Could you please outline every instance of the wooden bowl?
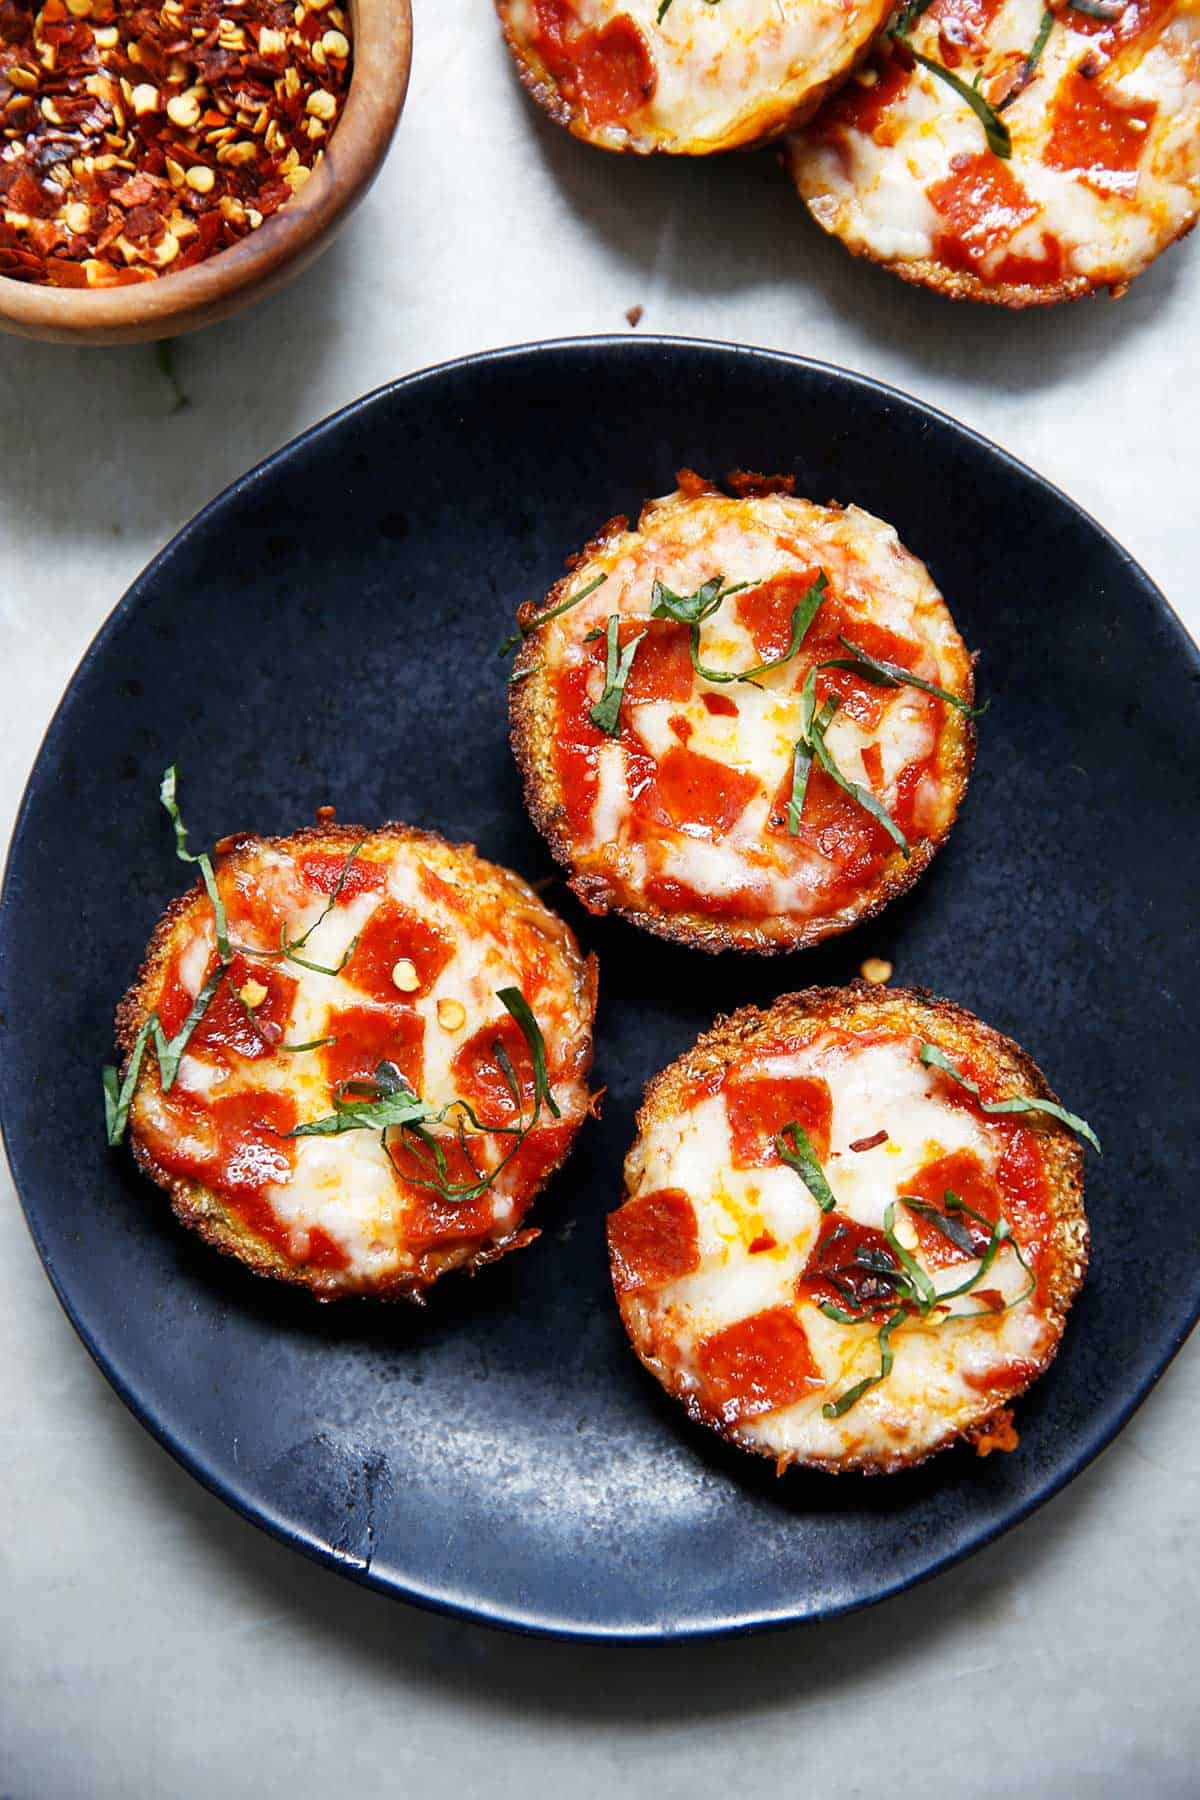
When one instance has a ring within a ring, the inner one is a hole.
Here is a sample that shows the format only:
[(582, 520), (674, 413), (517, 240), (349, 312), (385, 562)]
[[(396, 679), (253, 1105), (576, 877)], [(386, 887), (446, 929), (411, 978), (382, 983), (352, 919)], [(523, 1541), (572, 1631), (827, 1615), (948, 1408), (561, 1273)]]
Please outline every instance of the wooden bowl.
[(412, 59), (412, 0), (350, 0), (354, 58), (352, 78), (343, 113), (310, 179), (296, 196), (243, 240), (184, 271), (126, 287), (93, 290), (61, 289), (0, 277), (0, 328), (32, 339), (100, 345), (175, 337), (226, 317), (284, 285), (323, 252), (371, 184), (385, 156), (405, 100)]

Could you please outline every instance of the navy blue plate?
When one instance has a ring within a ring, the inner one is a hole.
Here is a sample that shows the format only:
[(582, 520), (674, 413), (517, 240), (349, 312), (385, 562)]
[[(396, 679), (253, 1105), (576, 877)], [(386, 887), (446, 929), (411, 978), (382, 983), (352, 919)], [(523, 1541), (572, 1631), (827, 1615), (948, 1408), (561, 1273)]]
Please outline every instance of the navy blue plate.
[[(826, 1616), (879, 1599), (975, 1550), (1053, 1494), (1108, 1442), (1157, 1378), (1200, 1312), (1200, 1135), (1194, 1073), (1200, 1062), (1200, 971), (1190, 945), (1199, 875), (1200, 658), (1151, 582), (1101, 529), (1049, 485), (956, 423), (869, 380), (776, 354), (644, 339), (570, 343), (490, 354), (412, 377), (355, 404), (245, 477), (176, 538), (126, 595), (83, 660), (47, 735), (23, 801), (0, 908), (0, 1095), (12, 1168), (44, 1266), (83, 1341), (131, 1409), (199, 1480), (287, 1542), (388, 1592), (504, 1626), (576, 1637), (681, 1638)], [(554, 871), (524, 812), (506, 737), (504, 670), (495, 653), (521, 598), (540, 595), (600, 521), (670, 487), (678, 466), (793, 471), (800, 494), (856, 502), (892, 521), (942, 586), (992, 699), (970, 797), (949, 846), (913, 894), (864, 930), (782, 961), (699, 956), (584, 917), (558, 882), (547, 891), (602, 962), (598, 1073), (608, 1103), (540, 1207), (541, 1241), (475, 1279), (447, 1282), (424, 1312), (349, 1302), (326, 1310), (242, 1273), (173, 1223), (162, 1196), (103, 1146), (99, 1068), (111, 1052), (111, 1012), (166, 901), (184, 884), (155, 795), (161, 769), (178, 759), (194, 843), (240, 828), (285, 833), (331, 801), (350, 822), (400, 818), (466, 840), (536, 880)], [(1019, 1408), (1020, 1452), (983, 1461), (958, 1450), (898, 1479), (785, 1477), (690, 1426), (634, 1361), (611, 1303), (603, 1239), (643, 1082), (724, 1009), (853, 974), (868, 953), (974, 1010), (1021, 1042), (1104, 1138), (1106, 1159), (1088, 1158), (1094, 1264), (1056, 1365)]]

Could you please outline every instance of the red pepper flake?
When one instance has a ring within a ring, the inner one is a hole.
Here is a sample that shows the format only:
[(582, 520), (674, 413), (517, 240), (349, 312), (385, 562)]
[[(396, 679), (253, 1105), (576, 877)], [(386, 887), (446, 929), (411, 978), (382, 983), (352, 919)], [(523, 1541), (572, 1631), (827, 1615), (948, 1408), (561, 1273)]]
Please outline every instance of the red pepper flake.
[(350, 22), (341, 5), (319, 0), (163, 0), (159, 9), (123, 0), (47, 0), (36, 13), (16, 0), (0, 0), (0, 276), (54, 286), (102, 288), (151, 279), (192, 265), (246, 237), (308, 181), (342, 112), (351, 74)]
[(870, 1136), (853, 1141), (848, 1145), (850, 1152), (861, 1153), (873, 1149), (888, 1141), (889, 1134), (886, 1129), (882, 1129)]
[(754, 1238), (748, 1246), (748, 1254), (753, 1255), (774, 1249), (777, 1245), (777, 1239), (768, 1231), (764, 1231)]

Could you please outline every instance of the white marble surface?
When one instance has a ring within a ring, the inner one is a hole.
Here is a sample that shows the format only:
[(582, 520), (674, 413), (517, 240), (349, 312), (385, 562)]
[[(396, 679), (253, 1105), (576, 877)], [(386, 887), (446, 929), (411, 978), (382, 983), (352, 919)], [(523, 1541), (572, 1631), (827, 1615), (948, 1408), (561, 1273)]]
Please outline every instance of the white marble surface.
[[(1000, 1544), (911, 1596), (825, 1628), (677, 1651), (564, 1650), (453, 1624), (386, 1602), (288, 1554), (195, 1486), (124, 1412), (75, 1339), (40, 1272), (6, 1176), (0, 1176), (0, 1620), (0, 1794), (22, 1800), (85, 1796), (338, 1793), (652, 1795), (658, 1800), (752, 1793), (1142, 1796), (1173, 1800), (1200, 1792), (1195, 1672), (1200, 1623), (1194, 1520), (1200, 1507), (1200, 1357), (1187, 1350), (1115, 1446), (1069, 1490)], [(417, 49), (410, 103), (383, 177), (337, 246), (300, 284), (252, 313), (180, 345), (177, 369), (191, 404), (178, 413), (149, 348), (87, 352), (1, 341), (0, 830), (6, 835), (45, 722), (93, 631), (149, 556), (223, 485), (313, 421), (390, 377), (478, 348), (561, 334), (624, 331), (627, 307), (645, 307), (643, 329), (779, 346), (867, 371), (944, 407), (1030, 462), (1082, 502), (1143, 562), (1196, 632), (1200, 611), (1191, 576), (1197, 559), (1195, 309), (1200, 301), (1200, 240), (1175, 250), (1124, 299), (1017, 318), (955, 309), (856, 264), (809, 226), (769, 156), (698, 166), (628, 166), (576, 145), (536, 119), (511, 80), (487, 0), (417, 0)]]

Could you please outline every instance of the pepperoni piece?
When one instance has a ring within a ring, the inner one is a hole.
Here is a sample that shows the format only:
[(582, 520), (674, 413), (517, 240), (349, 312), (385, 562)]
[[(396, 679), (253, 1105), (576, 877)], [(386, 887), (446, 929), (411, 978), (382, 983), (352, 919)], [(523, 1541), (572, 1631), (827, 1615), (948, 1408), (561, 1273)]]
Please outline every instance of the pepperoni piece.
[(598, 756), (605, 737), (590, 721), (588, 685), (591, 663), (585, 662), (559, 671), (556, 680), (556, 727), (553, 751), (556, 777), (570, 829), (576, 837), (587, 839), (591, 836), (593, 811), (598, 793)]
[(687, 884), (666, 876), (648, 876), (645, 885), (646, 898), (651, 904), (664, 913), (695, 913), (710, 916), (739, 917), (764, 911), (762, 896), (751, 889), (740, 886), (714, 894), (704, 894)]
[[(419, 1254), (435, 1246), (488, 1235), (493, 1226), (495, 1197), (490, 1187), (470, 1200), (455, 1200), (417, 1183), (433, 1179), (437, 1173), (403, 1140), (393, 1140), (390, 1149), (398, 1187), (408, 1203), (403, 1232), (409, 1248)], [(444, 1180), (448, 1185), (474, 1186), (488, 1167), (476, 1156), (474, 1163), (456, 1138), (438, 1135), (445, 1162)]]
[(883, 1232), (836, 1212), (823, 1215), (819, 1235), (796, 1286), (796, 1297), (818, 1306), (830, 1304), (870, 1319), (893, 1309), (896, 1290), (881, 1271), (897, 1262)]
[(726, 1112), (730, 1129), (733, 1167), (740, 1169), (774, 1166), (780, 1163), (774, 1139), (786, 1123), (795, 1122), (808, 1134), (819, 1160), (828, 1157), (833, 1104), (827, 1081), (801, 1076), (741, 1076), (735, 1073), (725, 1085)]
[(1008, 252), (992, 266), (990, 278), (994, 283), (1033, 287), (1058, 285), (1062, 278), (1064, 263), (1062, 244), (1053, 234), (1043, 231), (1041, 235), (1042, 253), (1040, 258)]
[(282, 1136), (296, 1124), (296, 1107), (289, 1095), (267, 1090), (249, 1090), (221, 1097), (203, 1099), (177, 1087), (162, 1102), (174, 1121), (174, 1128), (160, 1140), (156, 1133), (152, 1151), (156, 1160), (168, 1174), (197, 1180), (239, 1205), (261, 1194), (263, 1187), (287, 1183), (294, 1165), (294, 1143)]
[(331, 896), (341, 881), (337, 904), (345, 904), (361, 893), (383, 890), (386, 879), (386, 866), (365, 858), (360, 852), (347, 867), (349, 852), (342, 855), (315, 852), (304, 855), (300, 861), (300, 873), (307, 886), (326, 896)]
[[(204, 1053), (228, 1065), (227, 1051), (252, 1061), (271, 1054), (283, 1037), (291, 1013), (297, 982), (274, 966), (235, 956), (189, 1041), (189, 1052)], [(171, 1038), (182, 1027), (195, 998), (180, 980), (178, 958), (167, 975), (157, 1008), (164, 1032)], [(252, 1009), (238, 997), (250, 982), (267, 989), (266, 997)], [(217, 966), (214, 955), (205, 977), (206, 982)]]
[(534, 46), (567, 99), (576, 102), (589, 125), (598, 126), (621, 123), (646, 103), (656, 89), (657, 71), (642, 31), (628, 15), (620, 14), (598, 30), (579, 30), (574, 7), (565, 0), (534, 0), (537, 29)]
[[(881, 66), (871, 65), (859, 75), (852, 77), (820, 112), (812, 133), (816, 140), (837, 145), (845, 132), (858, 132), (875, 137), (889, 109), (905, 93), (910, 73), (897, 58)], [(872, 75), (876, 78), (868, 84), (862, 77)], [(885, 141), (882, 136), (875, 141)]]
[(1034, 218), (1041, 209), (1003, 162), (988, 151), (981, 151), (927, 190), (929, 199), (949, 228), (934, 237), (934, 256), (950, 268), (975, 270), (989, 252), (1008, 242), (1022, 226)]
[[(905, 1184), (904, 1191), (943, 1212), (946, 1190), (954, 1192), (969, 1206), (994, 1224), (1003, 1207), (1000, 1189), (975, 1152), (964, 1149), (950, 1153), (927, 1164)], [(939, 1269), (970, 1260), (966, 1253), (958, 1248), (932, 1223), (911, 1211), (908, 1216), (917, 1233), (921, 1255), (930, 1268)], [(954, 1214), (955, 1219), (969, 1235), (976, 1257), (983, 1255), (991, 1233), (963, 1214)]]
[(325, 1076), (330, 1086), (371, 1076), (381, 1061), (393, 1062), (415, 1091), (420, 1093), (423, 1077), (424, 1022), (413, 1008), (398, 1005), (385, 1008), (354, 1006), (330, 1011), (325, 1032), (337, 1041), (324, 1047), (321, 1053)]
[(344, 978), (360, 990), (383, 1002), (395, 1002), (399, 992), (393, 980), (393, 969), (399, 960), (410, 960), (415, 965), (421, 991), (428, 991), (452, 957), (455, 948), (445, 935), (418, 915), (389, 898), (385, 898), (371, 915), (360, 935), (356, 949), (343, 970)]
[(699, 1341), (696, 1360), (707, 1391), (706, 1396), (724, 1424), (730, 1425), (792, 1404), (825, 1384), (812, 1353), (806, 1332), (789, 1307), (779, 1306), (754, 1314)]
[(608, 1236), (614, 1288), (618, 1295), (660, 1286), (696, 1270), (700, 1262), (696, 1213), (689, 1195), (681, 1189), (661, 1189), (630, 1200), (608, 1219)]
[(652, 790), (653, 800), (673, 825), (691, 836), (719, 838), (727, 834), (761, 787), (757, 776), (729, 768), (723, 763), (681, 746), (671, 746), (658, 763)]
[(1134, 195), (1138, 184), (1138, 166), (1149, 137), (1149, 127), (1157, 111), (1157, 102), (1118, 100), (1099, 79), (1086, 79), (1076, 68), (1060, 83), (1051, 111), (1051, 127), (1043, 158), (1047, 165), (1070, 173), (1102, 195)]
[(802, 572), (786, 571), (736, 596), (735, 610), (738, 620), (751, 637), (762, 662), (781, 656), (788, 648), (791, 640), (793, 615), (796, 607), (804, 598), (818, 578), (820, 571), (816, 567)]
[(688, 627), (671, 620), (652, 620), (647, 623), (631, 621), (623, 623), (619, 635), (622, 646), (639, 632), (644, 632), (636, 650), (625, 688), (625, 703), (629, 705), (661, 700), (676, 702), (686, 701), (692, 693), (694, 672), (691, 661)]
[(507, 1017), (483, 1025), (458, 1051), (452, 1065), (459, 1095), (474, 1108), (482, 1124), (495, 1123), (506, 1126), (515, 1123), (517, 1111), (504, 1069), (494, 1047), (500, 1043), (517, 1080), (526, 1119), (531, 1117), (535, 1099), (534, 1073), (528, 1044), (514, 1019)]

